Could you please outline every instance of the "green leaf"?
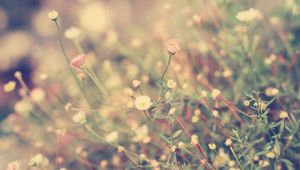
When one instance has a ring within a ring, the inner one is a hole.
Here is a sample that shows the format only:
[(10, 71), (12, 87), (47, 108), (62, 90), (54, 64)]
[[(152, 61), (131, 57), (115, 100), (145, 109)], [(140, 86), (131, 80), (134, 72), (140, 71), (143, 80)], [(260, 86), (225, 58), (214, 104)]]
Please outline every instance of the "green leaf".
[(274, 98), (269, 101), (266, 105), (267, 108), (272, 102), (273, 104), (273, 101), (277, 99), (278, 96), (275, 96)]
[(295, 170), (293, 163), (286, 159), (281, 159), (282, 161), (286, 166), (288, 170)]
[(173, 135), (173, 139), (175, 139), (181, 135), (183, 131), (181, 130), (177, 130)]
[(170, 142), (168, 138), (163, 134), (161, 133), (159, 133), (160, 138), (165, 142), (169, 144), (170, 144)]
[(281, 151), (280, 142), (276, 139), (275, 141), (274, 150), (276, 154), (276, 156), (280, 156)]
[(271, 129), (276, 127), (282, 124), (282, 121), (280, 121), (276, 123), (275, 122), (271, 122), (270, 126), (269, 127), (270, 129), (271, 127)]

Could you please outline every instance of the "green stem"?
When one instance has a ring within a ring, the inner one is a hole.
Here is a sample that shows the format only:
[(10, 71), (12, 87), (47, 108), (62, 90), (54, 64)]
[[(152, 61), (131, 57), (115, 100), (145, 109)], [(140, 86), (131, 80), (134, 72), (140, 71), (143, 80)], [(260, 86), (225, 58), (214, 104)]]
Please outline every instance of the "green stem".
[(243, 169), (237, 156), (235, 152), (232, 147), (231, 145), (230, 148), (230, 149), (238, 165), (241, 169)]
[(91, 71), (90, 72), (88, 68), (84, 68), (83, 70), (85, 71), (97, 87), (103, 95), (104, 93), (105, 95), (105, 90), (103, 85), (101, 81), (100, 83), (100, 81)]

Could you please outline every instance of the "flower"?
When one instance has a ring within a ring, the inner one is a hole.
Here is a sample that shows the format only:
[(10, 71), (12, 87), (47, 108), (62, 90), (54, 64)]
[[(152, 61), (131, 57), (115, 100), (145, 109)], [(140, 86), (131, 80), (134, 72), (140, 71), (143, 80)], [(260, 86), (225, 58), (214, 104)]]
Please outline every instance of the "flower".
[(58, 17), (58, 12), (55, 10), (51, 10), (53, 11), (48, 12), (48, 16), (51, 20), (56, 21)]
[(249, 106), (250, 105), (250, 101), (248, 100), (244, 100), (243, 102), (244, 106)]
[(138, 96), (135, 100), (135, 107), (139, 110), (147, 110), (151, 107), (153, 103), (151, 102), (151, 98), (149, 96), (143, 95), (142, 96)]
[(206, 97), (208, 93), (206, 92), (208, 91), (202, 90), (200, 92), (200, 96), (202, 97)]
[(184, 148), (185, 146), (185, 144), (181, 141), (179, 142), (178, 143), (178, 148)]
[(117, 147), (117, 151), (120, 153), (124, 152), (125, 150), (125, 148), (124, 147), (120, 145), (120, 146)]
[(277, 95), (278, 93), (279, 95), (279, 90), (276, 88), (269, 87), (265, 89), (265, 92), (266, 96), (272, 97)]
[(81, 34), (81, 31), (78, 27), (72, 26), (66, 30), (64, 34), (64, 36), (68, 39), (69, 39), (73, 40), (78, 38)]
[(208, 146), (211, 150), (215, 150), (216, 148), (216, 147), (215, 143), (209, 143)]
[(191, 145), (195, 145), (198, 144), (198, 136), (194, 135), (192, 135), (191, 140)]
[(176, 87), (177, 83), (173, 80), (169, 79), (171, 80), (168, 80), (167, 85), (168, 88), (172, 89)]
[(216, 110), (212, 110), (212, 115), (215, 117), (219, 117), (219, 112)]
[(10, 81), (3, 86), (3, 90), (6, 92), (11, 92), (15, 89), (16, 85), (16, 82), (14, 81)]
[(155, 160), (150, 160), (150, 163), (152, 167), (158, 167), (159, 166), (159, 162)]
[(238, 14), (236, 16), (237, 19), (243, 22), (250, 22), (255, 19), (259, 19), (263, 16), (262, 15), (259, 10), (251, 8), (250, 9), (243, 11), (238, 12)]
[(226, 138), (225, 145), (228, 146), (232, 145), (233, 142), (232, 141), (229, 137), (227, 140)]
[(28, 165), (33, 167), (34, 166), (42, 168), (44, 168), (49, 165), (49, 161), (45, 156), (40, 153), (38, 154), (37, 154), (33, 157), (31, 158)]
[(178, 52), (180, 50), (179, 41), (178, 39), (173, 39), (175, 38), (168, 40), (166, 44), (166, 48), (169, 54), (171, 55), (175, 55), (177, 51)]
[(275, 158), (275, 156), (276, 156), (274, 151), (271, 151), (267, 153), (266, 156), (271, 159)]
[(194, 115), (193, 117), (192, 115), (192, 123), (195, 123), (199, 121), (199, 117)]
[(139, 80), (133, 80), (132, 82), (132, 86), (135, 88), (139, 87), (141, 83)]
[(170, 109), (168, 113), (169, 116), (174, 114), (176, 112), (176, 108), (174, 107)]
[(285, 111), (280, 111), (279, 116), (280, 119), (284, 119), (288, 117), (288, 113)]
[(19, 170), (20, 169), (20, 165), (19, 161), (14, 161), (10, 163), (9, 163), (6, 170)]
[(77, 113), (73, 116), (73, 121), (76, 123), (85, 124), (86, 122), (86, 116), (85, 112), (81, 111)]
[(70, 63), (71, 67), (76, 68), (80, 68), (85, 64), (87, 56), (84, 54), (80, 54), (75, 57), (71, 59)]
[(218, 89), (214, 89), (213, 88), (212, 93), (211, 95), (213, 100), (215, 100), (217, 96), (218, 97), (221, 93)]
[(108, 143), (110, 143), (116, 140), (117, 140), (118, 136), (118, 132), (116, 131), (112, 131), (114, 132), (109, 133), (105, 138)]
[(44, 100), (46, 96), (45, 91), (41, 88), (36, 88), (30, 91), (30, 96), (32, 100), (36, 102), (40, 102)]

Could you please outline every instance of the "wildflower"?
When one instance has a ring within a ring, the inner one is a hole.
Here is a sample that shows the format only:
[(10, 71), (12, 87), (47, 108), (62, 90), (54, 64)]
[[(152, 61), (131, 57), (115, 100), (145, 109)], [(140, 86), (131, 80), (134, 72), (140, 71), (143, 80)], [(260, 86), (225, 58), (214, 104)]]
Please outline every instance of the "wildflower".
[(208, 145), (209, 149), (214, 150), (216, 149), (216, 147), (215, 143), (209, 143)]
[(215, 117), (219, 117), (219, 112), (216, 110), (212, 110), (212, 115)]
[(125, 88), (124, 91), (125, 94), (129, 96), (133, 96), (134, 92), (133, 89), (129, 88)]
[(20, 169), (20, 165), (19, 161), (14, 161), (10, 163), (9, 163), (6, 170), (19, 170)]
[(64, 107), (64, 108), (66, 111), (70, 111), (72, 105), (69, 101)]
[(168, 88), (172, 89), (176, 87), (177, 83), (173, 80), (169, 79), (171, 80), (168, 80), (167, 85)]
[(271, 159), (275, 158), (275, 156), (276, 156), (274, 151), (271, 151), (267, 153), (266, 156)]
[(106, 169), (108, 164), (108, 161), (106, 160), (101, 160), (99, 163), (100, 168)]
[(230, 159), (229, 155), (225, 153), (223, 148), (220, 148), (218, 151), (218, 153), (215, 158), (213, 163), (216, 167), (220, 167), (226, 164)]
[(277, 88), (268, 87), (267, 89), (266, 87), (265, 94), (270, 97), (278, 95), (279, 91)]
[(16, 71), (14, 74), (14, 75), (17, 79), (22, 78), (22, 73), (20, 71)]
[(231, 76), (232, 75), (232, 71), (229, 69), (225, 69), (222, 74), (223, 76), (223, 77), (227, 78)]
[(37, 154), (33, 157), (31, 158), (28, 165), (33, 167), (34, 166), (42, 168), (44, 168), (49, 165), (49, 161), (45, 156), (40, 153), (38, 154)]
[(178, 148), (184, 148), (185, 146), (184, 142), (180, 141), (179, 143), (178, 141)]
[(230, 167), (234, 167), (236, 163), (234, 160), (230, 160), (228, 163), (228, 164)]
[(10, 81), (4, 85), (3, 88), (5, 92), (11, 92), (15, 89), (16, 85), (16, 82), (14, 81)]
[(139, 110), (147, 110), (151, 107), (153, 103), (151, 102), (151, 98), (145, 95), (141, 95), (143, 96), (138, 96), (135, 100), (135, 107)]
[(122, 146), (118, 146), (117, 149), (119, 153), (121, 153), (125, 151), (125, 148)]
[(195, 111), (194, 109), (194, 115), (196, 116), (200, 116), (201, 114), (201, 110), (200, 109), (196, 109)]
[(211, 95), (213, 100), (215, 100), (217, 96), (218, 97), (221, 93), (220, 90), (216, 89), (213, 89), (211, 93), (213, 93)]
[(194, 135), (192, 135), (191, 140), (191, 145), (195, 145), (198, 144), (198, 136)]
[(145, 154), (141, 154), (139, 155), (140, 159), (144, 160), (148, 159), (147, 158)]
[(285, 111), (280, 111), (279, 116), (280, 119), (284, 119), (288, 117), (288, 113)]
[(56, 21), (58, 17), (58, 12), (55, 10), (51, 10), (53, 11), (48, 12), (48, 16), (51, 20)]
[(172, 146), (171, 147), (171, 151), (174, 152), (175, 152), (177, 147), (174, 145)]
[(139, 87), (141, 83), (139, 80), (133, 80), (132, 82), (132, 86), (135, 88)]
[(262, 16), (262, 15), (259, 10), (251, 8), (250, 9), (243, 11), (238, 12), (238, 14), (236, 16), (237, 19), (243, 22), (250, 22), (256, 19), (260, 19)]
[(174, 55), (180, 50), (179, 41), (176, 39), (171, 39), (167, 41), (166, 46), (167, 50), (170, 55)]
[(64, 36), (68, 39), (74, 40), (78, 38), (81, 34), (81, 31), (78, 27), (72, 26), (66, 30), (64, 34)]
[(192, 116), (192, 123), (195, 123), (199, 121), (199, 117), (197, 116)]
[(30, 95), (31, 99), (36, 102), (40, 102), (44, 100), (46, 95), (44, 90), (40, 88), (36, 88), (32, 90), (31, 89)]
[(77, 113), (73, 116), (73, 121), (76, 123), (85, 124), (86, 122), (86, 116), (85, 112), (81, 111)]
[(158, 167), (159, 166), (159, 162), (155, 160), (150, 160), (150, 163), (152, 167)]
[(108, 143), (110, 143), (116, 140), (117, 140), (118, 136), (118, 132), (116, 131), (112, 131), (114, 132), (109, 133), (105, 138)]
[(232, 141), (229, 137), (227, 140), (226, 138), (225, 145), (228, 146), (232, 145), (233, 142)]
[(75, 57), (71, 59), (70, 63), (71, 67), (76, 68), (80, 68), (85, 64), (87, 57), (85, 54), (80, 54)]
[(249, 106), (250, 105), (250, 101), (248, 100), (244, 100), (244, 103), (243, 101), (244, 106)]
[(269, 161), (265, 160), (260, 160), (259, 163), (260, 166), (264, 167), (268, 167), (270, 165)]
[(173, 115), (175, 113), (176, 109), (175, 107), (174, 107), (170, 109), (168, 113), (169, 116)]

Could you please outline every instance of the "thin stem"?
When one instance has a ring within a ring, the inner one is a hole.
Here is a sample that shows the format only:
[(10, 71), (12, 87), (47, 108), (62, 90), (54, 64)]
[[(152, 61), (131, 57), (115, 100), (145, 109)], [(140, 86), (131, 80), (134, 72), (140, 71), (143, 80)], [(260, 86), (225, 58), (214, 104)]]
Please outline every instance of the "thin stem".
[(160, 83), (162, 86), (162, 82), (167, 71), (171, 62), (172, 54), (169, 55), (169, 56), (167, 65), (163, 73), (161, 78)]
[(235, 152), (232, 147), (231, 145), (230, 148), (230, 149), (235, 159), (238, 164), (238, 166), (242, 169), (243, 169), (237, 156)]

